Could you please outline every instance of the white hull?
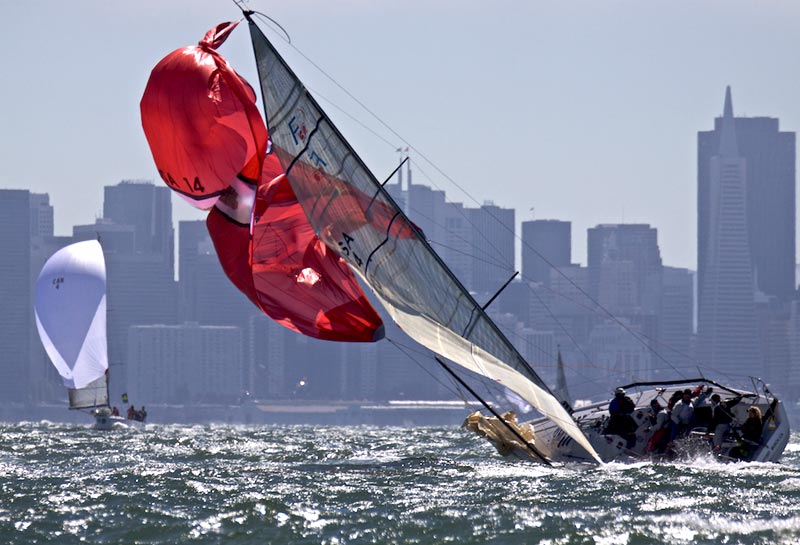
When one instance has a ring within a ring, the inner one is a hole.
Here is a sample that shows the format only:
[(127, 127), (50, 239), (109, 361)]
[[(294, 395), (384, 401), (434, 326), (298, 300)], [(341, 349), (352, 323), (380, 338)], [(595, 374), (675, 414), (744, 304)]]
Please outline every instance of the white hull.
[[(661, 459), (712, 453), (712, 437), (699, 418), (696, 426), (688, 436), (672, 441), (667, 452), (657, 453), (651, 450), (654, 431), (651, 419), (650, 401), (655, 398), (664, 406), (673, 392), (683, 390), (687, 384), (658, 387), (629, 394), (636, 407), (632, 415), (636, 432), (626, 437), (604, 433), (609, 418), (608, 401), (592, 404), (576, 410), (573, 415), (578, 424), (604, 462), (643, 459)], [(727, 437), (713, 453), (725, 460), (740, 460), (766, 462), (775, 462), (780, 458), (788, 442), (790, 433), (789, 419), (784, 405), (764, 387), (760, 392), (743, 392), (714, 388), (725, 399), (739, 393), (744, 395), (742, 401), (731, 410), (734, 415), (733, 429), (745, 421), (749, 407), (757, 406), (765, 416), (760, 444), (745, 445), (733, 436)], [(577, 444), (549, 419), (539, 418), (521, 426), (531, 426), (534, 438), (533, 446), (552, 462), (594, 462), (584, 449)], [(517, 442), (513, 449), (508, 449), (508, 445), (515, 442), (513, 438), (506, 437), (486, 437), (496, 446), (510, 455), (527, 460), (536, 460)]]
[(95, 422), (94, 429), (107, 431), (116, 428), (125, 427), (130, 428), (130, 427), (143, 429), (145, 426), (144, 422), (126, 419), (126, 418), (119, 416), (114, 416), (103, 410), (94, 412)]
[[(630, 437), (630, 442), (620, 435), (605, 435), (604, 431), (609, 417), (607, 401), (580, 408), (573, 415), (592, 445), (604, 461), (663, 458), (712, 452), (711, 438), (706, 428), (699, 423), (687, 438), (676, 440), (675, 448), (666, 453), (656, 454), (647, 447), (655, 432), (651, 421), (650, 400), (657, 399), (664, 407), (672, 393), (686, 388), (686, 384), (642, 391), (631, 395), (636, 408), (632, 415), (635, 425), (635, 439)], [(740, 392), (746, 395), (741, 402), (732, 409), (735, 419), (733, 425), (734, 429), (746, 420), (748, 407), (757, 406), (763, 415), (769, 415), (765, 422), (760, 444), (753, 446), (745, 456), (741, 451), (741, 442), (732, 438), (723, 441), (716, 453), (720, 458), (732, 460), (742, 459), (761, 462), (777, 462), (789, 440), (789, 420), (784, 405), (767, 392)], [(587, 454), (548, 420), (541, 419), (531, 422), (536, 438), (536, 447), (553, 461), (591, 461)], [(728, 396), (734, 397), (729, 391)]]

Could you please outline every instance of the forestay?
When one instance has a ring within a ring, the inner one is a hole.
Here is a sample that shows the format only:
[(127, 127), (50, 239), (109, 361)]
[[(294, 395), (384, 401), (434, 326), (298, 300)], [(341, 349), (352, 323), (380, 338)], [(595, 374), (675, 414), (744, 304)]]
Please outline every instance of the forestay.
[(255, 52), (270, 137), (292, 187), (318, 236), (331, 248), (335, 249), (374, 291), (398, 325), (417, 342), (458, 364), (511, 389), (552, 420), (599, 462), (599, 457), (567, 411), (432, 249), (419, 231), (401, 211), (338, 131), (256, 25), (250, 19), (250, 30)]
[[(106, 271), (102, 248), (98, 241), (86, 241), (73, 244), (59, 250), (46, 262), (36, 282), (34, 307), (37, 326), (42, 343), (51, 361), (61, 376), (66, 387), (72, 390), (84, 388), (91, 385), (90, 390), (85, 393), (70, 391), (70, 401), (74, 398), (81, 407), (107, 404), (107, 391), (99, 392), (99, 388), (105, 389), (106, 378), (105, 374), (108, 367), (106, 329)], [(89, 397), (94, 401), (91, 405), (85, 405)]]

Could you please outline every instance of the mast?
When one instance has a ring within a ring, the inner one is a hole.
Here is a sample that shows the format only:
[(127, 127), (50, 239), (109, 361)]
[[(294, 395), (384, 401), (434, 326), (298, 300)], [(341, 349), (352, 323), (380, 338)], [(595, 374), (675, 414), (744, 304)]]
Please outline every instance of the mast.
[(444, 262), (373, 174), (252, 19), (253, 12), (245, 11), (250, 27), (272, 148), (283, 166), (287, 177), (312, 226), (321, 240), (341, 257), (370, 287), (397, 324), (417, 342), (436, 353), (515, 392), (560, 427), (600, 463), (600, 458), (574, 420), (553, 393)]
[[(381, 184), (375, 180), (375, 184), (378, 190), (375, 196), (389, 202), (415, 233), (425, 248), (435, 259), (441, 268), (460, 289), (463, 293), (463, 297), (474, 307), (477, 314), (484, 319), (494, 332), (514, 354), (520, 364), (524, 367), (529, 379), (552, 395), (552, 391), (536, 373), (480, 305), (473, 297), (430, 245), (425, 237), (403, 211)], [(374, 179), (368, 167), (330, 119), (314, 97), (310, 94), (301, 81), (272, 44), (261, 31), (252, 18), (254, 11), (248, 10), (243, 10), (243, 14), (248, 20), (252, 34), (257, 31), (275, 57), (286, 71), (295, 79), (299, 87), (296, 92), (311, 103), (320, 114), (321, 118), (316, 123), (308, 138), (309, 143), (314, 133), (318, 132), (323, 123), (348, 147), (348, 153), (360, 166), (367, 173)], [(271, 135), (273, 128), (270, 123), (270, 109), (266, 103), (266, 96), (262, 91), (262, 98), (267, 119), (267, 126)], [(286, 170), (287, 177), (302, 154), (300, 152)], [(407, 184), (411, 185), (412, 172), (408, 161), (407, 166)], [(257, 63), (260, 76), (261, 72), (261, 63)], [(256, 57), (258, 61), (258, 54), (256, 50)]]

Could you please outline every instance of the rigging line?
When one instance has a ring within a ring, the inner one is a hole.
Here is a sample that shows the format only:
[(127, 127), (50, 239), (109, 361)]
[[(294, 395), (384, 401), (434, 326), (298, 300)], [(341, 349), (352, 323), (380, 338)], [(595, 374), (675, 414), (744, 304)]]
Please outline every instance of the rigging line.
[[(335, 79), (292, 43), (287, 32), (271, 18), (264, 14), (259, 12), (250, 12), (265, 18), (274, 23), (286, 34), (287, 42), (295, 51), (328, 79), (395, 136), (398, 138), (410, 148), (420, 157), (429, 164), (441, 175), (449, 181), (477, 205), (481, 206), (479, 202), (468, 192), (463, 188), (419, 150), (398, 133), (381, 118)], [(534, 248), (529, 245), (525, 245), (532, 250), (550, 266), (556, 268), (553, 264), (543, 256)], [(505, 228), (509, 228), (495, 216), (487, 211), (491, 217)], [(512, 229), (515, 238), (522, 240)], [(572, 282), (568, 277), (564, 276), (567, 281)], [(494, 247), (490, 243), (489, 247)], [(576, 288), (580, 289), (576, 284)]]
[(336, 109), (376, 137), (381, 140), (393, 149), (397, 149), (397, 145), (378, 133), (353, 115), (349, 113), (330, 99), (312, 88), (307, 87), (308, 90), (331, 106)]
[[(498, 384), (491, 377), (472, 371), (476, 377), (480, 379), (480, 381), (485, 387), (488, 393), (495, 396), (500, 395), (505, 387)], [(432, 351), (425, 349), (420, 349), (419, 345), (409, 346), (399, 342), (399, 341), (388, 339), (387, 340), (405, 348), (407, 351), (412, 352), (418, 355), (426, 358), (431, 356)], [(489, 387), (494, 387), (496, 391), (491, 391)], [(418, 361), (418, 365), (423, 366)]]
[(284, 39), (288, 44), (292, 44), (290, 35), (278, 22), (269, 16), (261, 12), (250, 10), (246, 10), (240, 3), (244, 4), (243, 0), (233, 0), (236, 5), (241, 9), (243, 13), (247, 13), (257, 15), (263, 19), (279, 28), (283, 33), (285, 37)]
[[(381, 118), (335, 79), (298, 48), (288, 39), (287, 43), (302, 57), (349, 97), (365, 111), (410, 148), (427, 163), (448, 180), (479, 207), (481, 206), (478, 200), (476, 199), (444, 172), (425, 155), (398, 133)], [(328, 102), (393, 148), (397, 147), (371, 129), (328, 99), (326, 98)], [(491, 248), (495, 251), (500, 252), (487, 238), (480, 229), (479, 231), (488, 244), (487, 247)], [(264, 14), (259, 12), (250, 12), (266, 18), (273, 22), (273, 20)], [(470, 225), (474, 225), (466, 216), (462, 210), (459, 211)], [(490, 217), (502, 224), (497, 217), (489, 212)], [(281, 28), (288, 38), (288, 34), (283, 28), (278, 25)]]
[[(349, 118), (357, 124), (377, 138), (381, 140), (393, 149), (397, 148), (397, 144), (392, 142), (338, 105), (332, 100), (318, 91), (306, 86), (305, 88), (317, 96)], [(285, 41), (302, 56), (335, 83), (335, 81), (311, 61), (298, 49), (292, 44), (291, 39), (287, 31), (278, 23), (273, 19), (263, 13), (255, 11), (249, 11), (249, 13), (257, 15), (275, 24), (285, 35)]]
[[(486, 213), (491, 217), (503, 228), (512, 234), (516, 240), (519, 240), (524, 247), (532, 251), (549, 266), (553, 270), (581, 293), (599, 309), (638, 341), (650, 352), (676, 372), (680, 373), (676, 367), (662, 356), (655, 348), (646, 342), (638, 335), (622, 322), (612, 313), (592, 297), (568, 276), (530, 244), (526, 243), (521, 236), (517, 234), (515, 230), (509, 227), (493, 214), (490, 210), (486, 209)], [(420, 153), (420, 152), (411, 146), (418, 154), (430, 164), (441, 174), (455, 185), (461, 189), (454, 181)], [(465, 192), (476, 203), (478, 201)]]
[[(542, 305), (548, 312), (553, 320), (575, 346), (580, 353), (586, 358), (586, 364), (593, 368), (610, 370), (612, 368), (605, 366), (599, 366), (594, 363), (575, 338), (569, 332), (565, 326), (560, 322), (552, 311), (533, 289), (529, 287), (529, 289), (537, 298)], [(431, 243), (448, 249), (452, 251), (479, 260), (482, 258), (435, 241), (431, 241)], [(507, 332), (507, 334), (521, 341), (526, 339), (515, 332)], [(537, 347), (541, 351), (553, 358), (556, 354), (549, 352)], [(485, 260), (482, 260), (488, 264), (497, 266), (499, 268), (500, 266), (493, 262)], [(578, 368), (572, 365), (567, 365), (571, 369), (577, 371)], [(598, 312), (587, 306), (583, 306), (589, 311)]]
[[(342, 91), (357, 104), (393, 134), (411, 148), (407, 141), (403, 138), (386, 123), (375, 113), (354, 95), (329, 74), (302, 51), (289, 41), (287, 43), (303, 58)], [(259, 12), (252, 12), (263, 17), (269, 17)]]
[[(410, 354), (411, 350), (407, 347), (399, 342), (387, 336), (383, 337), (392, 345), (408, 358), (416, 364), (426, 373), (443, 387), (456, 397), (460, 397), (464, 401), (468, 403), (466, 397), (460, 389), (457, 383), (451, 379), (451, 384), (455, 384), (458, 390), (457, 392), (450, 388), (450, 385), (446, 384), (429, 370), (419, 361)], [(423, 354), (428, 357), (428, 353)]]
[[(581, 354), (586, 358), (585, 364), (594, 369), (607, 370), (613, 370), (613, 368), (593, 363), (591, 358), (581, 346), (581, 344), (571, 335), (566, 327), (556, 316), (552, 310), (532, 287), (528, 286), (529, 291), (531, 291), (553, 320)], [(479, 257), (469, 253), (436, 241), (430, 241), (431, 243), (449, 250), (500, 268), (500, 265), (490, 261), (484, 260)], [(597, 309), (581, 303), (556, 290), (546, 286), (551, 292), (564, 298), (589, 311), (600, 315)], [(522, 341), (525, 338), (515, 332), (507, 332), (507, 335)], [(579, 373), (579, 367), (568, 363), (567, 367), (572, 370)], [(641, 335), (650, 340), (671, 348), (664, 343), (659, 343), (646, 335), (642, 333)], [(671, 363), (666, 362), (671, 370), (678, 371)], [(555, 357), (555, 354), (541, 350), (551, 357)], [(671, 349), (684, 356), (687, 355), (673, 348)], [(523, 280), (527, 279), (523, 276)]]
[[(586, 305), (563, 292), (554, 289), (546, 284), (537, 282), (523, 275), (522, 279), (529, 283), (536, 282), (539, 287), (578, 306), (599, 316), (602, 315), (596, 306), (592, 306)], [(670, 350), (678, 355), (682, 356), (688, 360), (692, 359), (690, 355), (664, 342), (650, 336), (642, 332), (637, 334), (651, 342), (652, 342)], [(530, 291), (535, 291), (535, 288), (529, 285)]]
[(370, 201), (369, 205), (365, 208), (364, 213), (365, 216), (369, 216), (369, 212), (372, 206), (377, 198), (381, 193), (381, 189), (382, 188), (385, 188), (386, 185), (391, 179), (402, 167), (409, 159), (407, 156), (389, 175), (381, 185), (382, 186), (375, 193)]
[[(441, 169), (429, 159), (422, 152), (412, 145), (373, 111), (315, 62), (298, 48), (288, 40), (288, 44), (301, 56), (357, 104), (372, 117), (415, 152), (421, 158), (449, 181), (471, 200), (480, 207), (480, 203), (470, 194)], [(260, 12), (251, 12), (264, 17), (274, 22), (272, 19)], [(498, 218), (490, 213), (491, 217), (499, 222)], [(284, 29), (278, 25), (285, 32), (288, 38), (288, 35)], [(386, 139), (379, 137), (383, 140), (388, 143)], [(490, 243), (488, 246), (494, 248)], [(374, 134), (378, 135), (368, 128)], [(468, 223), (472, 223), (467, 219)]]
[[(389, 342), (393, 344), (407, 356), (438, 382), (446, 389), (458, 397), (460, 397), (470, 409), (474, 409), (473, 404), (475, 402), (469, 400), (463, 391), (459, 383), (450, 376), (451, 383), (456, 387), (457, 393), (450, 389), (429, 371), (417, 360), (410, 355), (406, 351), (415, 353), (426, 358), (431, 356), (431, 352), (427, 350), (420, 350), (418, 346), (410, 347), (387, 337), (386, 338)], [(489, 395), (496, 397), (502, 396), (505, 387), (501, 386), (489, 377), (475, 372), (475, 376), (479, 378), (479, 383), (483, 385)], [(402, 346), (406, 350), (401, 350)]]
[[(537, 298), (542, 305), (548, 312), (553, 320), (562, 330), (570, 340), (583, 355), (586, 359), (588, 364), (592, 366), (592, 367), (603, 368), (591, 363), (591, 359), (581, 347), (579, 343), (570, 334), (566, 328), (556, 317), (552, 311), (533, 289), (529, 287), (531, 291)], [(481, 258), (448, 246), (444, 244), (433, 241), (431, 243), (448, 249), (454, 252), (473, 258), (477, 260), (481, 260)], [(524, 340), (524, 338), (512, 331), (511, 335), (521, 340)], [(483, 260), (486, 263), (496, 265), (495, 263)], [(550, 353), (546, 353), (550, 356), (554, 356), (556, 354)], [(589, 310), (593, 310), (588, 307), (583, 307)]]
[(668, 361), (654, 348), (632, 330), (611, 312), (602, 305), (567, 275), (546, 258), (531, 245), (524, 242), (521, 237), (517, 237), (515, 233), (515, 237), (519, 239), (525, 247), (531, 250), (553, 270), (554, 270), (571, 285), (581, 293), (599, 309), (638, 341), (649, 351), (659, 359), (675, 371), (679, 373), (678, 369), (674, 367), (672, 363)]
[[(496, 258), (501, 261), (506, 257), (502, 255), (499, 248), (489, 240), (483, 229), (479, 229), (466, 213), (466, 209), (462, 206), (455, 206), (462, 203), (449, 203), (454, 205), (453, 207), (464, 220), (473, 228), (473, 232), (477, 232), (486, 243), (486, 247), (496, 254)], [(430, 183), (438, 190), (444, 191), (441, 187), (434, 182), (432, 177), (428, 175), (424, 169), (415, 161), (415, 166)], [(508, 227), (504, 224), (493, 214), (487, 209), (484, 211), (496, 222), (502, 225), (508, 231)], [(446, 227), (440, 225), (445, 231), (458, 237), (459, 235)], [(483, 205), (480, 205), (476, 199), (471, 199), (479, 206), (478, 210), (484, 210)]]
[(552, 463), (537, 449), (527, 440), (513, 427), (492, 407), (484, 400), (462, 379), (441, 359), (437, 355), (433, 358), (454, 378), (463, 386), (488, 410), (510, 431), (517, 437), (528, 450), (538, 458), (546, 465), (550, 466)]
[[(430, 160), (419, 150), (412, 145), (408, 143), (406, 139), (401, 136), (360, 101), (317, 65), (300, 50), (290, 43), (291, 47), (324, 75), (329, 79), (352, 99), (396, 136), (405, 143), (438, 172), (452, 183), (456, 187), (466, 195), (474, 202), (478, 205), (478, 201), (467, 192), (449, 176), (445, 173), (435, 164)], [(504, 224), (491, 212), (487, 211), (490, 217), (494, 218), (505, 229), (514, 233), (513, 229)], [(645, 342), (644, 344), (649, 350), (653, 350)], [(573, 283), (569, 278), (565, 276), (568, 282)], [(576, 285), (576, 288), (582, 291), (581, 288)], [(527, 368), (527, 362), (524, 362)]]
[(577, 349), (585, 358), (588, 365), (595, 368), (600, 368), (593, 363), (591, 358), (577, 341), (570, 333), (568, 330), (555, 315), (549, 307), (533, 289), (532, 292), (539, 302), (545, 309), (553, 320), (562, 330), (566, 336), (567, 336)]
[[(454, 253), (459, 254), (472, 259), (497, 268), (500, 269), (507, 270), (502, 264), (498, 264), (496, 261), (492, 261), (452, 246), (449, 246), (444, 243), (429, 239), (429, 243), (449, 250)], [(463, 242), (468, 242), (467, 240), (460, 237)]]

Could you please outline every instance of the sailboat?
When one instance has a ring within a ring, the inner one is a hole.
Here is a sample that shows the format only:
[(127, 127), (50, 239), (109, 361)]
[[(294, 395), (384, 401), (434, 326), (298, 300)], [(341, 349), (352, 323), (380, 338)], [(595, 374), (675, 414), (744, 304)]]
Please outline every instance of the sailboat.
[(34, 307), (36, 323), (41, 341), (52, 363), (60, 375), (67, 390), (70, 409), (87, 411), (95, 418), (95, 429), (109, 430), (117, 423), (126, 422), (123, 418), (113, 415), (109, 405), (106, 324), (106, 269), (102, 248), (98, 241), (92, 240), (71, 244), (57, 251), (45, 263), (36, 282)]
[[(424, 235), (406, 215), (359, 156), (254, 21), (257, 12), (243, 9), (254, 49), (269, 140), (267, 158), (277, 158), (282, 172), (277, 178), (287, 181), (316, 235), (330, 251), (335, 252), (373, 293), (394, 321), (411, 338), (434, 353), (434, 359), (459, 385), (476, 397), (493, 416), (483, 417), (503, 437), (505, 452), (546, 464), (573, 460), (600, 463), (613, 459), (622, 452), (606, 449), (610, 436), (593, 432), (595, 415), (602, 415), (603, 405), (576, 413), (562, 394), (550, 389), (489, 316), (484, 305), (480, 305), (429, 244)], [(500, 414), (493, 403), (483, 400), (468, 382), (476, 377), (507, 390), (540, 413), (542, 419), (520, 426), (512, 413)], [(781, 427), (772, 451), (782, 451), (779, 437), (788, 437), (788, 424), (779, 402), (769, 417)], [(259, 179), (258, 188), (275, 180)], [(225, 23), (216, 27), (228, 30), (233, 24)], [(253, 214), (250, 222), (258, 223), (258, 212)], [(170, 185), (174, 177), (167, 176), (164, 180)]]

